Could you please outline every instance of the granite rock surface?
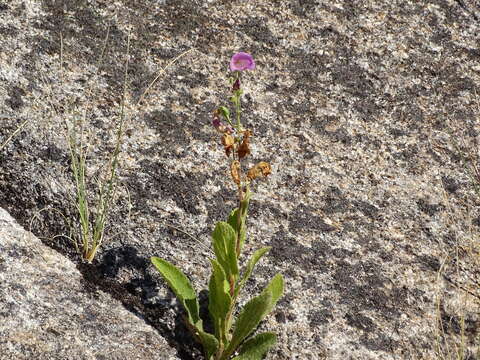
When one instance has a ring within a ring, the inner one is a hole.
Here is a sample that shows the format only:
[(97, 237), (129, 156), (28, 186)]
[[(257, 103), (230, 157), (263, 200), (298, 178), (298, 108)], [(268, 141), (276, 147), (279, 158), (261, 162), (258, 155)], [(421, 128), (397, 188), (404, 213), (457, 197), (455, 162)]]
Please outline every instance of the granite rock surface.
[[(199, 348), (187, 334), (174, 298), (148, 261), (151, 255), (161, 256), (182, 268), (200, 291), (208, 281), (209, 236), (216, 221), (223, 220), (235, 205), (234, 185), (228, 177), (228, 163), (211, 124), (211, 113), (228, 98), (227, 66), (232, 54), (240, 50), (253, 54), (258, 68), (245, 74), (244, 121), (253, 131), (251, 164), (265, 159), (274, 169), (267, 181), (255, 183), (250, 213), (247, 255), (267, 244), (273, 247), (246, 288), (250, 297), (259, 292), (271, 277), (280, 271), (286, 279), (286, 294), (260, 328), (278, 332), (278, 343), (266, 359), (454, 359), (460, 348), (465, 359), (475, 359), (479, 351), (480, 256), (479, 251), (480, 205), (464, 155), (478, 150), (480, 105), (480, 7), (476, 1), (455, 0), (350, 1), (346, 0), (228, 1), (145, 0), (131, 1), (82, 0), (0, 0), (0, 144), (15, 134), (0, 151), (0, 206), (66, 260), (75, 262), (87, 285), (112, 297), (98, 299), (106, 307), (120, 299), (126, 309), (151, 326), (175, 351), (175, 356), (182, 360), (199, 358)], [(115, 144), (127, 58), (126, 120), (115, 201), (109, 219), (105, 242), (92, 265), (82, 264), (69, 237), (76, 228), (75, 199), (66, 131), (83, 118), (91, 192), (104, 175)], [(21, 253), (15, 259), (18, 272), (31, 256)], [(23, 320), (9, 320), (1, 326), (13, 329)], [(80, 296), (88, 296), (89, 290), (78, 289)], [(167, 359), (157, 354), (143, 359)]]
[(158, 358), (175, 359), (176, 351), (150, 326), (140, 317), (127, 310), (120, 301), (112, 299), (110, 295), (90, 285), (83, 277), (74, 263), (43, 243), (31, 233), (26, 231), (4, 210), (0, 209), (0, 302), (0, 359), (39, 359), (45, 360), (68, 359), (151, 359)]

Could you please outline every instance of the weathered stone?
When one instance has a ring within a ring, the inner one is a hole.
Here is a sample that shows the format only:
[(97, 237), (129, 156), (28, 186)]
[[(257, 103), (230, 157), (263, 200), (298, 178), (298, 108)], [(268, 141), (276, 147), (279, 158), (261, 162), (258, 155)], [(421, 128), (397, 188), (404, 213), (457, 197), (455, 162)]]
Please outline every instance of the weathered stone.
[[(12, 0), (0, 2), (0, 145), (25, 119), (29, 122), (0, 153), (0, 205), (48, 245), (78, 265), (87, 285), (81, 295), (88, 296), (91, 287), (111, 295), (155, 328), (183, 360), (199, 358), (199, 350), (187, 334), (170, 292), (148, 261), (151, 255), (161, 256), (183, 268), (198, 289), (204, 288), (208, 279), (209, 234), (215, 222), (224, 219), (236, 203), (223, 148), (210, 124), (212, 111), (227, 100), (229, 87), (225, 79), (231, 54), (240, 50), (254, 54), (257, 69), (244, 75), (243, 121), (253, 129), (251, 165), (266, 160), (274, 167), (271, 177), (254, 185), (246, 254), (268, 244), (274, 247), (247, 285), (248, 297), (256, 294), (277, 271), (285, 274), (286, 295), (261, 327), (279, 333), (279, 343), (266, 359), (439, 359), (464, 341), (465, 358), (472, 358), (479, 348), (479, 200), (460, 154), (478, 148), (480, 75), (479, 10), (476, 1), (431, 0), (427, 1), (269, 0), (245, 1), (142, 0), (134, 1), (89, 0)], [(126, 133), (121, 150), (118, 194), (109, 218), (105, 242), (92, 266), (82, 266), (67, 235), (75, 224), (74, 193), (65, 128), (86, 112), (89, 188), (94, 191), (114, 148), (129, 33), (131, 37), (127, 93)], [(139, 105), (140, 98), (154, 78), (174, 58), (192, 49), (163, 72)], [(17, 250), (18, 264), (28, 261), (30, 256)], [(12, 321), (1, 326), (12, 329), (17, 325)], [(200, 244), (174, 227), (193, 235)]]
[(65, 359), (176, 359), (176, 351), (150, 326), (145, 323), (145, 319), (128, 311), (120, 301), (114, 299), (107, 293), (88, 284), (73, 262), (45, 245), (31, 233), (26, 231), (16, 223), (6, 211), (0, 210), (0, 359), (42, 359), (46, 360)]

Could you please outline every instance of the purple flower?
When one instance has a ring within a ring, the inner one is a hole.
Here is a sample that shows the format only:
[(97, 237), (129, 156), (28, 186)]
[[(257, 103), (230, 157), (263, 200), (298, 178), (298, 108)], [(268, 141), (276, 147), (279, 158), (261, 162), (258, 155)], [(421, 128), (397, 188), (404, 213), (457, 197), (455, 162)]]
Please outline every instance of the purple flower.
[(213, 119), (212, 122), (213, 127), (220, 133), (225, 134), (231, 134), (233, 133), (233, 129), (229, 126), (224, 125), (221, 121), (219, 117), (215, 114)]
[(240, 52), (233, 55), (230, 62), (230, 70), (233, 71), (254, 70), (255, 68), (255, 62), (250, 54), (242, 52)]

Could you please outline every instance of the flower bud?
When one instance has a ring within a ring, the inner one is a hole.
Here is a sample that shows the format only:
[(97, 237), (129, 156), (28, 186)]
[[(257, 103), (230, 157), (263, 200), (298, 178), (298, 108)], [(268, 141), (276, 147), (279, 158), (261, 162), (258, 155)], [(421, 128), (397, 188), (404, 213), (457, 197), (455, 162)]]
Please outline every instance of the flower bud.
[(223, 125), (219, 117), (215, 115), (213, 121), (212, 119), (212, 124), (218, 132), (218, 130), (222, 125)]
[(233, 133), (233, 129), (229, 126), (224, 125), (221, 121), (218, 115), (219, 114), (214, 114), (214, 117), (212, 121), (212, 124), (216, 130), (218, 132), (222, 134), (231, 134)]
[(232, 92), (234, 92), (238, 90), (240, 90), (240, 79), (236, 79), (236, 80), (233, 84), (232, 88)]

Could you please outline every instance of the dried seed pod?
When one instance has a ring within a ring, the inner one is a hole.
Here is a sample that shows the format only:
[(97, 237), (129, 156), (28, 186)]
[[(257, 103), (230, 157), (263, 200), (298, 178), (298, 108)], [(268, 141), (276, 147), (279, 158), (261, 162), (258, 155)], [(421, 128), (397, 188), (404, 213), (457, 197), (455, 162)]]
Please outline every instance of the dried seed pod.
[(265, 162), (262, 161), (257, 164), (247, 172), (247, 178), (251, 181), (258, 177), (265, 177), (271, 174), (271, 167), (269, 163)]
[(233, 147), (234, 143), (234, 137), (228, 134), (224, 134), (221, 139), (222, 145), (223, 145), (227, 156), (229, 156)]
[(250, 130), (246, 130), (243, 135), (243, 139), (238, 149), (238, 155), (240, 159), (241, 159), (250, 154), (251, 153), (250, 150), (249, 137), (252, 136), (252, 131)]
[(232, 178), (237, 185), (240, 185), (240, 162), (236, 160), (232, 162), (230, 167), (231, 173)]
[(269, 163), (265, 162), (261, 162), (257, 164), (257, 165), (260, 169), (263, 176), (265, 176), (265, 177), (271, 174), (271, 167)]

